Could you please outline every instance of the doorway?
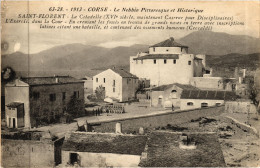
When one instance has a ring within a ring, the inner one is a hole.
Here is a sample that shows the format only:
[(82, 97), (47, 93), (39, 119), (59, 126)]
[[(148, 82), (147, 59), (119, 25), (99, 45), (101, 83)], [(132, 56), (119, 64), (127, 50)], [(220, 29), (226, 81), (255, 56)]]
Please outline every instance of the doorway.
[(13, 128), (16, 128), (16, 120), (17, 119), (13, 118)]
[(159, 98), (158, 101), (158, 105), (161, 106), (162, 104), (162, 98)]
[(70, 153), (70, 164), (74, 165), (74, 163), (78, 163), (78, 154), (76, 153)]

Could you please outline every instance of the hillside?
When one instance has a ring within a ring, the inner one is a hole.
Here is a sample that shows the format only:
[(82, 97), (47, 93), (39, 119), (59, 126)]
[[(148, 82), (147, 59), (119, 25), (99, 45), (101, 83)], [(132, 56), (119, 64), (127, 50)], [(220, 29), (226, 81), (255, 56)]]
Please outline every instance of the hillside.
[[(147, 51), (149, 46), (142, 44), (138, 44), (127, 47), (106, 48), (97, 46), (92, 46), (76, 43), (72, 44), (68, 44), (54, 47), (35, 54), (30, 55), (18, 52), (7, 55), (2, 55), (2, 67), (11, 66), (15, 71), (24, 72), (29, 71), (34, 75), (38, 75), (37, 72), (44, 75), (63, 74), (61, 75), (67, 74), (75, 76), (82, 76), (86, 73), (91, 76), (97, 72), (90, 72), (91, 69), (100, 70), (115, 66), (119, 67), (129, 68), (129, 56), (135, 55), (139, 52)], [(253, 53), (259, 53), (260, 50), (259, 39), (247, 36), (230, 35), (225, 33), (198, 31), (199, 32), (194, 32), (176, 41), (189, 46), (189, 53), (200, 54), (208, 54), (207, 59), (208, 65), (221, 67), (222, 66), (242, 66), (253, 67), (257, 66), (257, 61), (259, 61), (259, 54), (250, 54)], [(240, 53), (238, 54), (231, 54), (233, 53)]]
[(259, 53), (260, 51), (260, 39), (244, 35), (232, 35), (225, 33), (214, 32), (206, 31), (198, 31), (189, 34), (183, 38), (179, 39), (179, 42), (188, 46), (189, 46), (189, 52), (192, 53), (197, 54), (218, 55), (224, 55), (232, 53), (248, 54), (255, 53)]
[(207, 55), (206, 58), (206, 62), (208, 66), (212, 67), (216, 66), (225, 67), (248, 67), (255, 68), (259, 67), (260, 63), (260, 53), (246, 54), (230, 53), (232, 54), (222, 55)]

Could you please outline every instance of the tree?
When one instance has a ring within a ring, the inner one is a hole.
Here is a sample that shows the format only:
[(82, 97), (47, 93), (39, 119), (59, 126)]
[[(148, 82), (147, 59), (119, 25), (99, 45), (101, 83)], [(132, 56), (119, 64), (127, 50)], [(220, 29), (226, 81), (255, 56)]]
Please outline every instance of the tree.
[(14, 79), (16, 75), (15, 71), (10, 67), (8, 67), (4, 68), (1, 72), (1, 75), (2, 81), (6, 83)]
[(80, 112), (81, 114), (83, 109), (84, 111), (84, 103), (83, 101), (78, 99), (74, 96), (72, 96), (70, 101), (69, 102), (67, 106), (67, 110), (68, 114), (72, 115), (73, 116), (79, 116)]
[(98, 87), (97, 87), (95, 91), (96, 97), (98, 100), (104, 100), (105, 98), (105, 88), (101, 85)]
[(249, 97), (250, 99), (256, 107), (259, 113), (259, 108), (258, 110), (259, 104), (259, 97), (258, 99), (260, 92), (259, 94), (259, 90), (256, 86), (254, 82), (254, 80), (249, 80), (248, 87), (249, 85)]

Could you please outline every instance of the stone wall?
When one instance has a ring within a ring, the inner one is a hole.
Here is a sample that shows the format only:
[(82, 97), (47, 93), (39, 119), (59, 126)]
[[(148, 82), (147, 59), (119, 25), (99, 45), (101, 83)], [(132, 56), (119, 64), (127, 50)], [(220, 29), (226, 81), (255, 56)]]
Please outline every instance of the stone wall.
[[(74, 83), (72, 84), (50, 85), (48, 85), (34, 86), (30, 88), (30, 94), (33, 95), (33, 93), (40, 93), (39, 98), (35, 99), (32, 95), (30, 98), (30, 108), (31, 122), (31, 126), (34, 127), (41, 123), (42, 122), (50, 122), (50, 120), (59, 118), (56, 116), (61, 116), (68, 110), (68, 106), (74, 93), (74, 92), (78, 92), (79, 94), (77, 98), (79, 101), (77, 109), (81, 109), (77, 111), (79, 111), (79, 113), (85, 114), (84, 107), (84, 87), (83, 83)], [(50, 98), (50, 94), (56, 94), (56, 100), (51, 102)], [(63, 97), (63, 93), (65, 93), (65, 97)]]
[(59, 166), (64, 167), (71, 165), (70, 160), (70, 154), (73, 153), (77, 153), (79, 157), (79, 158), (78, 164), (82, 167), (111, 167), (109, 166), (116, 167), (138, 167), (138, 165), (140, 161), (140, 156), (136, 155), (119, 154), (107, 153), (96, 153), (86, 152), (62, 151), (62, 164)]
[(55, 165), (54, 158), (54, 147), (53, 143), (48, 143), (39, 141), (23, 140), (9, 140), (2, 139), (2, 166), (5, 167), (35, 167), (33, 166), (42, 167), (52, 167)]
[(211, 107), (200, 109), (196, 109), (184, 111), (176, 112), (171, 112), (163, 114), (159, 114), (150, 116), (138, 117), (128, 119), (120, 120), (109, 121), (100, 123), (91, 123), (92, 125), (97, 124), (97, 125), (93, 127), (96, 132), (115, 132), (115, 127), (117, 122), (120, 122), (122, 125), (122, 133), (131, 133), (135, 132), (138, 133), (139, 128), (142, 127), (146, 129), (147, 128), (153, 128), (161, 126), (165, 126), (168, 124), (174, 125), (177, 124), (187, 123), (191, 121), (191, 119), (196, 119), (200, 117), (204, 117), (217, 116), (224, 112), (224, 106), (220, 106), (218, 107)]
[(6, 139), (2, 139), (2, 146), (1, 150), (2, 158), (2, 165), (0, 166), (7, 167), (53, 167), (61, 162), (61, 147), (64, 139), (60, 139), (55, 141), (51, 141), (47, 140), (46, 141), (28, 140), (18, 140)]
[(256, 108), (253, 104), (252, 105), (250, 101), (227, 101), (229, 102), (225, 102), (225, 112), (230, 113), (254, 113), (254, 115), (257, 111)]

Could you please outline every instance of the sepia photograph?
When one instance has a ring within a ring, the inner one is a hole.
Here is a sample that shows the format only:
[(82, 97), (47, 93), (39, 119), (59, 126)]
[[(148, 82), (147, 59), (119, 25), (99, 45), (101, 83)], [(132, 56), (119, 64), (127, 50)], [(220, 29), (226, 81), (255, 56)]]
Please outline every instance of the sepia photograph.
[(33, 1), (25, 0), (21, 1), (3, 0), (1, 4), (1, 153), (0, 166), (4, 168), (55, 167), (59, 168), (68, 167), (260, 167), (260, 104), (260, 1), (119, 1), (113, 0), (105, 1)]

